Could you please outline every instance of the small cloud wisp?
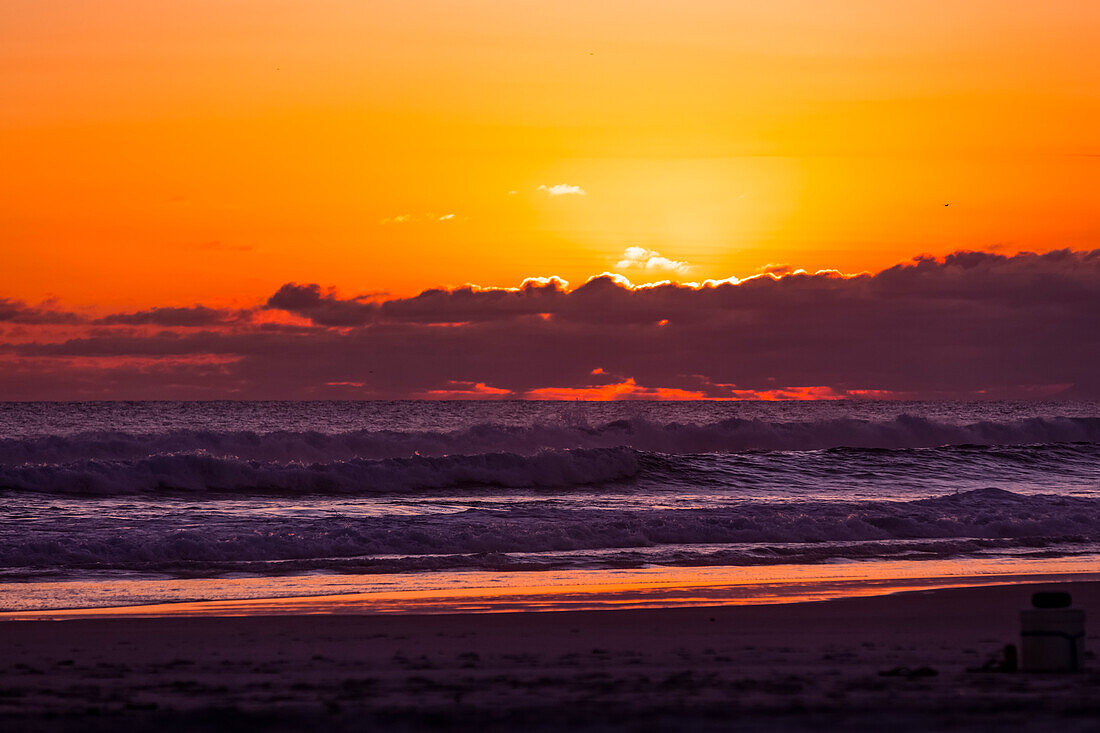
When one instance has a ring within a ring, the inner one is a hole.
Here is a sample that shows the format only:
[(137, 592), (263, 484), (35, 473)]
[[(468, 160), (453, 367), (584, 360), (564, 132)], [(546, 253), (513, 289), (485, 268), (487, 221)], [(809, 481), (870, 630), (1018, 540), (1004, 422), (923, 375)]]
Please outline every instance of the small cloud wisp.
[(586, 190), (577, 185), (573, 185), (561, 183), (560, 184), (548, 185), (543, 184), (538, 186), (536, 190), (544, 192), (551, 197), (566, 196), (570, 195), (579, 196), (587, 196)]
[(631, 269), (652, 270), (683, 274), (687, 273), (692, 267), (686, 262), (673, 260), (663, 256), (658, 252), (635, 246), (627, 248), (615, 267), (619, 269)]

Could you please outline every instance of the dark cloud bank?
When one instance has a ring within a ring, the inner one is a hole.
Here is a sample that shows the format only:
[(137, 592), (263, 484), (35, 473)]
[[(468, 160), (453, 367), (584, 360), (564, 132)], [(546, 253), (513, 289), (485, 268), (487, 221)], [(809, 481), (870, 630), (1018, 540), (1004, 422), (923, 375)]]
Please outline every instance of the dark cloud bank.
[[(49, 308), (0, 299), (0, 397), (7, 399), (268, 398), (396, 398), (414, 396), (595, 396), (597, 391), (567, 393), (579, 387), (622, 396), (743, 397), (752, 395), (947, 398), (1100, 398), (1100, 252), (1062, 251), (1038, 255), (959, 252), (942, 259), (923, 257), (872, 275), (798, 274), (692, 287), (673, 285), (631, 288), (606, 275), (571, 290), (558, 280), (533, 280), (514, 290), (465, 288), (426, 291), (413, 298), (384, 300), (343, 296), (314, 284), (285, 284), (257, 309), (162, 308), (89, 320)], [(77, 338), (50, 337), (61, 325), (81, 330)]]

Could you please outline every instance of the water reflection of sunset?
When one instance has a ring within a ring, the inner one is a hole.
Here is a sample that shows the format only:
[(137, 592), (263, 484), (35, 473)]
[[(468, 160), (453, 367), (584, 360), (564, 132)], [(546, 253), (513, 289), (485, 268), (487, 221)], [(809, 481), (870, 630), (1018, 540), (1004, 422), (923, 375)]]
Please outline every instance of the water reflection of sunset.
[[(583, 610), (790, 603), (876, 595), (925, 589), (1085, 579), (1095, 576), (1096, 556), (1067, 558), (1026, 559), (1014, 558), (911, 561), (872, 561), (817, 565), (778, 565), (758, 567), (664, 567), (629, 570), (553, 571), (522, 573), (450, 572), (364, 576), (324, 575), (220, 580), (61, 582), (23, 585), (21, 595), (12, 597), (1, 619), (151, 616), (218, 616), (303, 614), (446, 613)], [(158, 597), (168, 602), (121, 606), (118, 600)]]

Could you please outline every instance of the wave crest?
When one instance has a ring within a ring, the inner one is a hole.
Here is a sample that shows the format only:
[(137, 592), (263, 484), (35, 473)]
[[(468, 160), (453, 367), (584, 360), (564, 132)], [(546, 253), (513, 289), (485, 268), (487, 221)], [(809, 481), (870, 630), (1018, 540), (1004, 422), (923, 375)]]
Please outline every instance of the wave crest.
[[(32, 538), (14, 533), (0, 539), (0, 567), (113, 569), (209, 575), (238, 570), (273, 573), (310, 569), (383, 572), (470, 567), (525, 569), (591, 562), (684, 565), (808, 562), (840, 558), (966, 553), (987, 548), (1022, 548), (1039, 551), (1058, 543), (1082, 546), (1100, 541), (1100, 499), (1021, 494), (989, 489), (908, 502), (809, 502), (774, 504), (742, 503), (715, 510), (649, 510), (630, 512), (593, 509), (530, 508), (507, 511), (472, 509), (457, 514), (352, 518), (265, 519), (260, 527), (251, 522), (215, 524), (200, 530), (168, 528), (156, 522), (134, 523), (124, 517), (94, 516), (75, 521), (60, 519), (50, 527), (42, 526)], [(615, 550), (598, 559), (569, 557), (560, 553)], [(658, 548), (661, 552), (631, 555), (638, 548)], [(528, 553), (552, 553), (539, 558)]]
[(628, 478), (639, 473), (637, 454), (627, 448), (582, 450), (542, 451), (530, 457), (506, 452), (464, 456), (395, 458), (376, 460), (359, 459), (308, 465), (296, 463), (281, 464), (220, 458), (205, 454), (171, 454), (130, 461), (93, 460), (61, 465), (40, 465), (0, 467), (0, 488), (19, 491), (61, 494), (107, 495), (138, 494), (169, 491), (186, 492), (234, 492), (304, 494), (377, 494), (471, 486), (526, 488), (550, 488), (600, 483)]
[(845, 418), (796, 422), (731, 419), (705, 424), (661, 423), (641, 418), (614, 421), (594, 427), (571, 425), (538, 424), (520, 427), (488, 423), (453, 431), (377, 431), (363, 430), (329, 433), (310, 431), (279, 431), (264, 433), (245, 431), (183, 430), (148, 434), (96, 430), (69, 436), (0, 439), (0, 465), (59, 464), (92, 460), (136, 460), (152, 456), (190, 454), (247, 461), (322, 463), (353, 460), (506, 453), (531, 456), (546, 450), (619, 448), (671, 454), (764, 451), (798, 451), (837, 448), (889, 449), (922, 448), (949, 445), (1010, 445), (1067, 443), (1100, 443), (1100, 417), (1055, 417), (953, 424), (905, 415), (890, 420), (874, 421)]

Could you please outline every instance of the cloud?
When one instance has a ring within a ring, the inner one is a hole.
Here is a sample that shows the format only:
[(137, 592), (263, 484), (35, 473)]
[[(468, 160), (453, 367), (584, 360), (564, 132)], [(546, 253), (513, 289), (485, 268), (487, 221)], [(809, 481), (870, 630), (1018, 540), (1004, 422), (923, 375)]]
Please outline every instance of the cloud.
[(677, 388), (645, 387), (637, 384), (633, 378), (628, 378), (620, 382), (596, 386), (578, 387), (550, 387), (533, 389), (526, 393), (526, 398), (544, 400), (569, 400), (606, 401), (628, 399), (692, 400), (704, 399), (706, 395), (700, 391), (691, 391)]
[(440, 215), (429, 213), (424, 214), (402, 214), (382, 219), (380, 223), (384, 225), (397, 225), (415, 223), (442, 223), (458, 221), (457, 215), (453, 213)]
[(340, 299), (333, 291), (323, 291), (319, 284), (301, 285), (289, 282), (267, 301), (265, 308), (282, 310), (311, 320), (319, 326), (360, 326), (385, 322), (396, 323), (449, 324), (488, 321), (544, 314), (559, 308), (559, 300), (566, 295), (567, 283), (558, 277), (528, 278), (517, 288), (481, 288), (469, 285), (454, 289), (429, 289), (412, 298), (390, 300), (378, 303), (367, 302), (374, 294), (347, 300)]
[(385, 225), (392, 224), (405, 224), (413, 221), (415, 217), (410, 214), (402, 214), (382, 219), (381, 223)]
[[(415, 396), (550, 398), (774, 399), (887, 398), (1100, 398), (1100, 253), (1062, 250), (1039, 255), (957, 252), (942, 258), (922, 256), (874, 274), (793, 271), (697, 284), (633, 285), (624, 277), (605, 273), (573, 288), (557, 278), (533, 278), (514, 288), (431, 289), (409, 298), (386, 298), (379, 294), (345, 296), (316, 284), (286, 283), (255, 311), (162, 307), (86, 321), (47, 305), (0, 299), (0, 315), (22, 334), (0, 338), (0, 394), (9, 399), (47, 399), (217, 396), (302, 399), (343, 396), (356, 384), (357, 396), (396, 398)], [(57, 337), (57, 322), (69, 323)]]
[(181, 307), (158, 307), (135, 312), (116, 313), (96, 318), (53, 308), (50, 301), (33, 307), (19, 300), (0, 298), (0, 322), (7, 322), (43, 326), (78, 325), (105, 326), (134, 326), (147, 325), (188, 328), (235, 324), (248, 321), (254, 312), (250, 309), (218, 309), (200, 305)]
[[(555, 387), (532, 389), (523, 396), (530, 399), (567, 401), (572, 400), (599, 401), (652, 399), (668, 401), (722, 401), (839, 400), (850, 396), (827, 386), (803, 387), (793, 387), (765, 390), (747, 390), (731, 389), (732, 385), (720, 385), (727, 388), (720, 391), (663, 387), (650, 387), (639, 385), (634, 378), (627, 378), (618, 382), (582, 387)], [(882, 399), (888, 398), (886, 393), (877, 396)], [(863, 397), (867, 395), (852, 395)]]
[(323, 292), (318, 284), (300, 285), (296, 283), (286, 283), (265, 302), (265, 308), (282, 310), (308, 318), (318, 325), (342, 327), (363, 325), (371, 320), (378, 309), (377, 305), (367, 300), (370, 296), (361, 296), (350, 299), (339, 299), (333, 291)]
[(491, 387), (481, 382), (462, 382), (451, 380), (445, 389), (432, 389), (413, 395), (419, 399), (499, 399), (514, 398), (515, 396), (510, 390)]
[(586, 196), (587, 192), (579, 186), (562, 183), (551, 185), (539, 185), (536, 190), (546, 192), (548, 196), (552, 197), (569, 195)]
[(172, 327), (203, 327), (232, 324), (249, 318), (251, 310), (229, 310), (209, 308), (201, 305), (186, 307), (159, 307), (132, 313), (113, 314), (94, 320), (95, 325), (154, 325)]
[(620, 261), (616, 264), (616, 268), (623, 269), (633, 268), (647, 270), (655, 270), (679, 273), (685, 273), (690, 269), (690, 265), (686, 262), (672, 260), (661, 255), (658, 252), (635, 246), (625, 250)]
[(0, 297), (0, 322), (5, 322), (36, 325), (52, 325), (77, 324), (86, 322), (86, 318), (75, 313), (60, 311), (53, 308), (53, 303), (48, 301), (37, 306), (28, 305), (24, 301)]

